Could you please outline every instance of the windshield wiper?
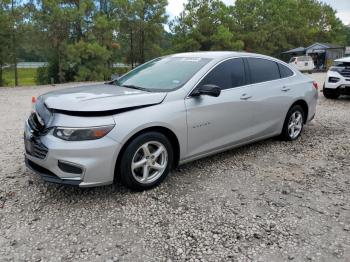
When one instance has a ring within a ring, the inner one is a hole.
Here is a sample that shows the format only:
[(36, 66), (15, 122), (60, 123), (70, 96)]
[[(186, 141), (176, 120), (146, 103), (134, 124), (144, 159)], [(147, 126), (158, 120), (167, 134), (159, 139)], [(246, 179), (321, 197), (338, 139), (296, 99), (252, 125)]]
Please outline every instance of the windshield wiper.
[(122, 85), (120, 86), (134, 89), (144, 91), (150, 92), (150, 90), (146, 88), (134, 85)]

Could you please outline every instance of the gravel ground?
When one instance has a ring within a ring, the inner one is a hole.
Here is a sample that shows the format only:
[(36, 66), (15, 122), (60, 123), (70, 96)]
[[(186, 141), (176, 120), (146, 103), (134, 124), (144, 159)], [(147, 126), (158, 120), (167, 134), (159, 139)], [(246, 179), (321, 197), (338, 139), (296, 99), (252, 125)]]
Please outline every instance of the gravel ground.
[[(283, 142), (273, 139), (250, 145), (182, 166), (173, 172), (159, 188), (141, 193), (134, 193), (119, 185), (90, 189), (83, 189), (46, 184), (25, 168), (23, 161), (23, 123), (30, 109), (30, 98), (58, 87), (43, 87), (0, 89), (0, 207), (0, 261), (232, 261), (350, 261), (350, 97), (337, 100), (326, 100), (321, 94), (315, 120), (306, 127), (301, 138), (295, 142)], [(312, 74), (322, 84), (325, 74)]]

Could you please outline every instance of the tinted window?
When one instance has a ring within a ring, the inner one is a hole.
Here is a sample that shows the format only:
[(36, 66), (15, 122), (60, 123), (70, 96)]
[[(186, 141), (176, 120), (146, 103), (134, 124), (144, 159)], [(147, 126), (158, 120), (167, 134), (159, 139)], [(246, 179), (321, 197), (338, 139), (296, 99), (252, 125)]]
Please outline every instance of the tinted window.
[(287, 67), (283, 65), (278, 63), (278, 65), (280, 72), (281, 78), (284, 78), (292, 76), (294, 74), (292, 70), (291, 70)]
[(280, 78), (280, 75), (278, 67), (276, 62), (264, 59), (256, 58), (247, 58), (250, 70), (252, 83), (256, 83), (274, 80)]
[(200, 84), (200, 86), (210, 84), (219, 86), (222, 90), (231, 88), (239, 86), (245, 85), (245, 77), (244, 64), (242, 59), (238, 58), (229, 60), (223, 62), (217, 66), (204, 78)]
[(307, 62), (307, 61), (311, 61), (313, 59), (309, 56), (302, 56), (298, 58), (298, 61)]

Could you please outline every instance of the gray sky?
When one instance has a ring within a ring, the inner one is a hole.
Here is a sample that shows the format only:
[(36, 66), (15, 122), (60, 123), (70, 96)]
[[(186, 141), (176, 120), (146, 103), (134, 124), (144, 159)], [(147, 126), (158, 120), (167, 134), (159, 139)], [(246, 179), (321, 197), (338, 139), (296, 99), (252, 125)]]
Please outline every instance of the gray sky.
[[(334, 8), (337, 12), (337, 16), (346, 24), (350, 24), (350, 0), (321, 0), (324, 2), (328, 4)], [(167, 8), (167, 11), (170, 17), (171, 18), (172, 18), (180, 13), (183, 9), (183, 4), (187, 1), (185, 0), (168, 0), (169, 4)], [(235, 0), (224, 0), (222, 1), (229, 5), (234, 5)]]

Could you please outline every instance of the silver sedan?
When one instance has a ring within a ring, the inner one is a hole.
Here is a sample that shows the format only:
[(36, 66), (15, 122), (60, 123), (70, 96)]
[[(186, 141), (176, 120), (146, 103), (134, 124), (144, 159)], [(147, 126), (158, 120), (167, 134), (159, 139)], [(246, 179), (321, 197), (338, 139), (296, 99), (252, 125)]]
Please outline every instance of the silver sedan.
[(115, 81), (104, 84), (54, 91), (38, 97), (34, 110), (25, 124), (25, 160), (28, 167), (37, 173), (46, 181), (87, 187), (111, 184), (117, 179), (132, 189), (142, 190), (154, 187), (164, 180), (173, 167), (178, 165), (246, 144), (276, 136), (292, 141), (299, 137), (305, 124), (312, 120), (315, 115), (316, 105), (318, 95), (316, 83), (287, 64), (274, 58), (256, 54), (232, 52), (198, 52), (178, 54), (157, 58), (140, 66)]

